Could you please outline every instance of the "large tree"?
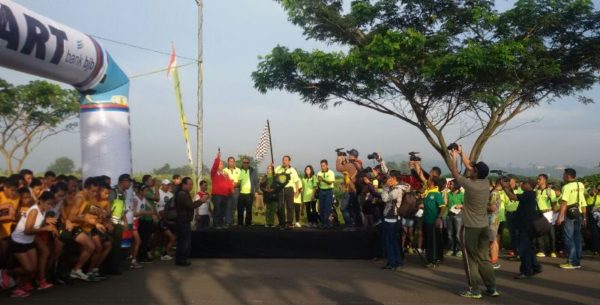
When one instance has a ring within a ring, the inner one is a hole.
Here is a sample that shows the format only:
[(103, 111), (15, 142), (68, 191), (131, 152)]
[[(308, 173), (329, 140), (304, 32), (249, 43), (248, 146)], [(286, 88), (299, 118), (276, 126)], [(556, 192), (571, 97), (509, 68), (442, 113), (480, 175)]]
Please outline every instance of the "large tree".
[(73, 120), (77, 117), (79, 109), (78, 94), (75, 90), (66, 90), (45, 81), (32, 81), (25, 85), (15, 86), (0, 78), (0, 155), (4, 158), (6, 169), (10, 174), (19, 171), (31, 152), (43, 141), (49, 137), (59, 133), (77, 128), (77, 123)]
[(48, 166), (47, 171), (52, 171), (58, 174), (69, 174), (74, 173), (75, 169), (75, 164), (73, 160), (67, 157), (59, 157), (52, 163)]
[[(510, 122), (520, 114), (541, 104), (576, 95), (582, 103), (592, 102), (591, 98), (578, 95), (592, 88), (599, 78), (600, 56), (600, 15), (590, 0), (518, 0), (511, 9), (501, 12), (495, 9), (493, 1), (413, 0), (353, 0), (348, 7), (340, 0), (276, 0), (287, 11), (290, 21), (303, 29), (307, 38), (338, 46), (344, 51), (327, 52), (319, 50), (308, 51), (277, 46), (261, 60), (252, 76), (256, 87), (262, 93), (277, 89), (299, 94), (303, 101), (323, 108), (348, 103), (357, 105), (398, 118), (419, 130), (438, 153), (449, 163), (448, 143), (470, 136), (475, 138), (470, 155), (471, 160), (477, 160), (489, 138), (508, 128)], [(449, 126), (460, 126), (460, 132), (450, 137)]]

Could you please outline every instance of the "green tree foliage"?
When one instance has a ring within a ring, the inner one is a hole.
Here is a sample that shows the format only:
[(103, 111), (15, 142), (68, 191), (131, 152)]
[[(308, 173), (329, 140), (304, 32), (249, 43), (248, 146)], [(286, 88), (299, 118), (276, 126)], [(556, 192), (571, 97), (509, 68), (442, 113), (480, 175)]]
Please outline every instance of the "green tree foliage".
[(251, 167), (257, 170), (261, 170), (258, 168), (258, 164), (254, 158), (254, 157), (246, 155), (238, 155), (238, 157), (235, 162), (236, 166), (237, 167), (241, 168), (243, 159), (247, 158), (250, 162), (250, 167)]
[[(494, 1), (470, 0), (354, 0), (346, 10), (342, 0), (276, 0), (287, 11), (290, 21), (303, 29), (306, 38), (338, 46), (344, 51), (327, 52), (319, 50), (309, 51), (278, 46), (262, 59), (252, 76), (256, 88), (263, 93), (272, 90), (283, 90), (301, 95), (303, 101), (324, 108), (350, 103), (393, 116), (418, 129), (438, 153), (449, 163), (447, 147), (451, 135), (455, 142), (471, 135), (476, 138), (471, 151), (470, 160), (477, 160), (488, 140), (493, 136), (507, 129), (508, 123), (526, 110), (568, 96), (576, 96), (589, 89), (598, 81), (600, 62), (600, 15), (590, 0), (518, 0), (511, 9), (501, 12), (494, 9)], [(447, 127), (460, 125), (460, 134), (451, 134)], [(579, 96), (581, 103), (593, 102), (589, 97)]]
[(15, 86), (0, 78), (0, 154), (5, 161), (6, 169), (9, 173), (18, 172), (29, 155), (40, 143), (49, 137), (65, 131), (77, 129), (77, 123), (73, 120), (77, 117), (79, 110), (79, 94), (74, 90), (64, 90), (57, 85), (42, 81), (32, 81), (25, 85)]
[[(162, 167), (151, 170), (154, 175), (169, 176), (171, 176), (177, 174), (181, 175), (182, 177), (185, 176), (192, 176), (193, 172), (192, 168), (188, 165), (183, 165), (179, 167), (171, 168), (170, 164), (166, 162)], [(205, 175), (209, 174), (210, 169), (205, 165), (203, 165), (203, 175)]]
[(47, 171), (52, 171), (56, 173), (57, 174), (69, 174), (74, 173), (75, 169), (75, 165), (73, 160), (67, 157), (61, 157), (56, 159), (53, 163), (51, 163), (47, 169)]

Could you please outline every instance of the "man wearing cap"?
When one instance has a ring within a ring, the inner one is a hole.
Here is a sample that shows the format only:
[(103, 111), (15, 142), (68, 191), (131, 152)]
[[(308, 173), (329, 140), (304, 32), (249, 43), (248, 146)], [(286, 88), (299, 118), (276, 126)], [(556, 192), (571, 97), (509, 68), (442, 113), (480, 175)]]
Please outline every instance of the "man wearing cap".
[[(342, 173), (347, 172), (348, 174), (349, 181), (346, 181), (345, 180), (348, 192), (349, 203), (353, 218), (354, 224), (357, 227), (362, 227), (362, 218), (361, 209), (358, 201), (356, 183), (358, 173), (362, 170), (362, 162), (358, 158), (359, 154), (356, 149), (352, 149), (347, 151), (348, 155), (348, 160), (343, 156), (338, 156), (336, 160), (336, 171)], [(349, 226), (351, 224), (345, 224)]]
[[(458, 149), (454, 149), (450, 151), (451, 158), (450, 169), (455, 180), (465, 189), (463, 209), (463, 226), (461, 230), (463, 257), (468, 282), (469, 290), (460, 292), (460, 295), (467, 298), (474, 298), (478, 299), (482, 297), (479, 287), (479, 276), (482, 280), (487, 289), (483, 292), (489, 296), (496, 297), (500, 295), (496, 289), (495, 277), (493, 268), (489, 258), (488, 207), (490, 193), (487, 177), (489, 173), (489, 168), (484, 162), (480, 162), (473, 164), (462, 150), (462, 146), (458, 145)], [(462, 161), (467, 171), (468, 178), (461, 175), (457, 167), (457, 162), (460, 155), (462, 157)]]
[(169, 199), (173, 197), (173, 195), (170, 190), (171, 190), (171, 182), (167, 179), (165, 179), (161, 181), (161, 186), (159, 190), (159, 199), (157, 203), (157, 212), (159, 213), (163, 211), (167, 202), (169, 201)]
[(161, 180), (161, 185), (158, 192), (159, 194), (159, 199), (157, 203), (156, 209), (161, 218), (159, 222), (159, 230), (163, 236), (164, 248), (163, 252), (161, 255), (161, 260), (167, 261), (173, 258), (168, 254), (172, 247), (175, 245), (176, 241), (175, 233), (176, 231), (175, 224), (169, 222), (166, 218), (166, 212), (164, 212), (167, 202), (173, 197), (173, 193), (171, 191), (171, 182), (167, 179)]
[(126, 222), (126, 207), (127, 193), (131, 186), (132, 180), (130, 174), (121, 174), (118, 179), (118, 184), (114, 186), (109, 196), (109, 201), (111, 205), (111, 219), (114, 229), (112, 233), (112, 247), (107, 260), (107, 272), (110, 274), (121, 275), (120, 265), (122, 259), (121, 250), (122, 235)]

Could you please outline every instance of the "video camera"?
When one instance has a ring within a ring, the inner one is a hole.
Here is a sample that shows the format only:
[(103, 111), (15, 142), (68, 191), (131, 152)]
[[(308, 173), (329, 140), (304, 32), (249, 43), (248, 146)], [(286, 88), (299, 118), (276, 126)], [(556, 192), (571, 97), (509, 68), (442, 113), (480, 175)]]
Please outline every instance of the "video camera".
[(419, 153), (420, 152), (409, 152), (409, 160), (412, 161), (420, 161), (422, 160), (421, 157), (417, 156)]
[(343, 148), (339, 148), (334, 151), (337, 153), (337, 156), (341, 156), (346, 157), (347, 155), (347, 153), (343, 151), (345, 149)]
[(446, 148), (451, 151), (454, 150), (458, 150), (459, 148), (458, 144), (456, 143), (452, 143)]
[(370, 160), (378, 160), (380, 159), (380, 155), (376, 152), (372, 152), (374, 153), (367, 155), (367, 158)]

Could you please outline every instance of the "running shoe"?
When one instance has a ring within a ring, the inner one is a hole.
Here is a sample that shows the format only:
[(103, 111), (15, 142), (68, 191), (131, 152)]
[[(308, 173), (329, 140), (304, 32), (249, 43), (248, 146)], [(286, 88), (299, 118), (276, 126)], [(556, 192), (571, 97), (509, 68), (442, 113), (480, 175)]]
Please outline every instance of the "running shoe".
[(474, 290), (470, 290), (466, 291), (463, 291), (459, 292), (459, 295), (466, 298), (480, 299), (482, 298), (482, 294), (478, 291)]
[(70, 278), (83, 280), (86, 281), (90, 281), (89, 277), (79, 269), (80, 270), (73, 270), (70, 274)]
[(484, 293), (486, 296), (495, 297), (499, 297), (500, 295), (500, 293), (495, 289), (486, 289), (484, 292)]
[(573, 265), (569, 263), (565, 263), (567, 264), (561, 264), (559, 267), (562, 269), (581, 269), (581, 266), (579, 265)]
[(50, 283), (49, 284), (46, 280), (42, 280), (41, 282), (40, 280), (37, 290), (45, 290), (53, 287), (54, 285)]
[(144, 267), (135, 260), (132, 260), (130, 264), (130, 268), (133, 269), (139, 269)]
[(31, 292), (31, 291), (35, 290), (35, 288), (31, 282), (27, 282), (29, 283), (24, 284), (21, 288), (27, 292)]
[(545, 253), (541, 252), (539, 252), (535, 255), (538, 257), (546, 257)]
[(169, 261), (173, 260), (173, 257), (169, 256), (171, 255), (166, 254), (162, 256), (161, 255), (161, 260), (164, 261)]
[(30, 296), (29, 292), (28, 292), (21, 288), (16, 288), (18, 289), (13, 290), (11, 294), (11, 298), (25, 298)]

